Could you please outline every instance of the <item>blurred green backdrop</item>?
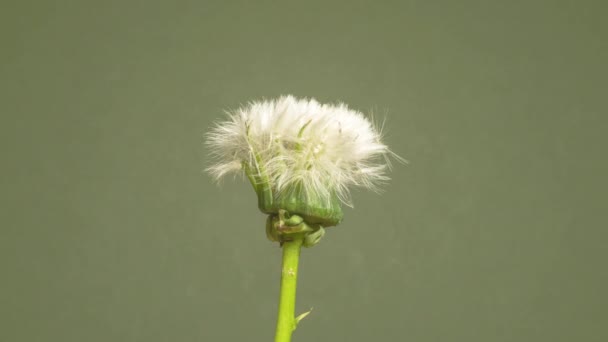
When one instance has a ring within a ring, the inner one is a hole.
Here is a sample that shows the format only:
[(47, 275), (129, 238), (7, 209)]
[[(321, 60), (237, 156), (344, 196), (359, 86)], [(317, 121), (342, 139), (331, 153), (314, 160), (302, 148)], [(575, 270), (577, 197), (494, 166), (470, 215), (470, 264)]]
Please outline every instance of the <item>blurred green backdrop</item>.
[(303, 252), (297, 311), (315, 309), (294, 334), (294, 341), (608, 341), (608, 245), (606, 226), (607, 41), (606, 6), (600, 1), (346, 1), (342, 2), (196, 1), (3, 1), (0, 15), (1, 215), (0, 240), (0, 341), (272, 341), (279, 287), (280, 249), (264, 238), (264, 216), (257, 211), (254, 193), (242, 179), (216, 186), (202, 171), (206, 162), (202, 134), (227, 110), (250, 100), (288, 94), (311, 96), (325, 102), (343, 101), (358, 109), (387, 119), (387, 143), (411, 164), (396, 167), (384, 195), (355, 192), (355, 210), (347, 209), (344, 224), (329, 231), (322, 244)]

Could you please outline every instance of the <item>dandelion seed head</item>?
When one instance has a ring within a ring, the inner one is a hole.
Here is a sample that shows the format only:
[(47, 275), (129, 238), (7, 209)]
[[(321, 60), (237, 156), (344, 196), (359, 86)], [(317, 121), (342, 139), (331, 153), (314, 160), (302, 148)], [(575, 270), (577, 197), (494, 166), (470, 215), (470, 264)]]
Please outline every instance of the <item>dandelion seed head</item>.
[(322, 104), (313, 99), (299, 99), (292, 96), (283, 96), (273, 100), (252, 102), (236, 110), (227, 113), (227, 120), (217, 123), (207, 135), (207, 143), (214, 163), (206, 170), (217, 180), (231, 173), (244, 172), (252, 182), (267, 182), (274, 192), (280, 194), (298, 189), (306, 196), (328, 202), (336, 195), (344, 204), (351, 206), (350, 188), (356, 186), (378, 191), (378, 185), (388, 180), (389, 157), (393, 156), (399, 159), (381, 140), (382, 132), (360, 112), (350, 109), (344, 104)]

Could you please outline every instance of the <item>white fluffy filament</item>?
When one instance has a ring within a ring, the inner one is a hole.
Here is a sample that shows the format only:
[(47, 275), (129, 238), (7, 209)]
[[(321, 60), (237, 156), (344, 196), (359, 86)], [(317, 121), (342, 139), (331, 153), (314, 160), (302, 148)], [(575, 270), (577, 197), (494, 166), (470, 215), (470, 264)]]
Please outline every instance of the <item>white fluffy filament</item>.
[(255, 102), (227, 114), (228, 120), (218, 123), (207, 135), (207, 141), (214, 163), (206, 170), (217, 180), (230, 173), (251, 170), (268, 181), (270, 186), (278, 193), (293, 190), (296, 185), (308, 194), (321, 199), (328, 199), (335, 194), (347, 205), (352, 206), (349, 189), (352, 185), (377, 190), (377, 185), (389, 179), (385, 173), (390, 165), (387, 157), (392, 156), (400, 159), (381, 142), (381, 134), (362, 113), (350, 109), (342, 103), (336, 105), (322, 104), (313, 99), (298, 99), (292, 96), (283, 96), (275, 100)]

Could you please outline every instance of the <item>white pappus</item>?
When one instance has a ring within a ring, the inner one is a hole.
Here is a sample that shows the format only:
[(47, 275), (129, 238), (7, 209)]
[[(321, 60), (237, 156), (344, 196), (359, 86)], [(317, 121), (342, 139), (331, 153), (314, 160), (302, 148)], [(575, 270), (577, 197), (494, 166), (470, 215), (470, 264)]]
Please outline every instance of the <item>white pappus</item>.
[(381, 142), (382, 134), (362, 113), (348, 108), (345, 104), (322, 104), (313, 99), (299, 99), (289, 95), (273, 100), (254, 102), (228, 113), (228, 120), (216, 123), (206, 137), (206, 142), (214, 163), (206, 170), (217, 180), (230, 173), (245, 171), (254, 173), (256, 177), (249, 175), (249, 179), (266, 179), (275, 193), (290, 191), (296, 186), (316, 198), (329, 201), (335, 194), (344, 204), (352, 206), (349, 189), (352, 185), (377, 190), (377, 185), (389, 179), (387, 173), (390, 163), (389, 156), (404, 161)]

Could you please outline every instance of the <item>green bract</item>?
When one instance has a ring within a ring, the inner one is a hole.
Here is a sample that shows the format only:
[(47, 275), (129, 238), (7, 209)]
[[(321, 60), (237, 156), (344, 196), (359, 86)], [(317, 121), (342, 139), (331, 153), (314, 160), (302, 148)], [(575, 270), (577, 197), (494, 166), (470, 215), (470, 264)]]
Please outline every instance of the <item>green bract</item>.
[(343, 217), (343, 214), (340, 201), (338, 197), (335, 193), (328, 200), (314, 193), (306, 192), (302, 185), (294, 185), (289, 189), (278, 192), (263, 174), (255, 171), (248, 167), (245, 167), (246, 174), (251, 182), (257, 194), (258, 200), (258, 207), (264, 213), (271, 215), (277, 215), (280, 210), (286, 210), (289, 214), (301, 216), (308, 224), (326, 227), (334, 226), (340, 223)]

